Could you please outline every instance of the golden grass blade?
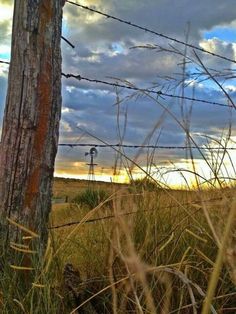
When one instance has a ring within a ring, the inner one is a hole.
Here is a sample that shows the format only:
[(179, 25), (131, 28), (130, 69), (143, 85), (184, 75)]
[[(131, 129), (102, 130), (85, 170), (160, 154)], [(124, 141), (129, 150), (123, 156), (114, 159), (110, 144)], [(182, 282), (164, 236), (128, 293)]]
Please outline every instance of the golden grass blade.
[(181, 269), (183, 264), (186, 257), (188, 253), (192, 248), (189, 246), (185, 251), (181, 259), (180, 264), (178, 268), (179, 272)]
[(164, 251), (164, 249), (172, 240), (174, 236), (174, 235), (173, 231), (169, 239), (163, 244), (159, 250), (160, 253), (163, 249)]
[(10, 247), (11, 248), (15, 250), (16, 251), (28, 254), (35, 254), (38, 252), (33, 250), (28, 249), (20, 248), (17, 246), (15, 246), (11, 244)]
[(10, 242), (10, 245), (12, 245), (19, 248), (29, 249), (29, 245), (27, 245), (19, 243), (14, 242)]
[(15, 226), (26, 233), (27, 233), (33, 237), (36, 238), (40, 237), (39, 236), (38, 234), (27, 228), (20, 224), (9, 218), (7, 218), (7, 220), (11, 225)]
[(27, 313), (25, 309), (24, 308), (23, 304), (18, 300), (17, 299), (13, 299), (13, 300), (20, 308), (24, 313)]
[(195, 251), (207, 262), (211, 265), (214, 266), (214, 262), (208, 257), (200, 250), (196, 248)]
[(206, 296), (204, 300), (202, 312), (202, 314), (206, 314), (210, 313), (211, 304), (214, 296), (215, 291), (218, 281), (220, 273), (222, 268), (224, 256), (227, 248), (227, 242), (229, 238), (231, 230), (232, 227), (235, 222), (234, 220), (235, 214), (235, 205), (231, 207), (229, 215), (227, 221), (221, 245), (218, 251), (217, 257), (214, 266), (210, 279), (208, 287)]
[(44, 288), (47, 286), (45, 285), (36, 283), (32, 283), (32, 286), (38, 288)]
[(189, 229), (185, 229), (185, 231), (197, 239), (205, 243), (209, 242), (205, 239), (199, 236), (190, 230)]
[(22, 271), (26, 270), (27, 271), (31, 271), (35, 269), (31, 267), (27, 267), (14, 265), (11, 264), (10, 267), (15, 270), (19, 270)]
[(22, 239), (25, 240), (29, 240), (33, 238), (32, 236), (23, 236)]

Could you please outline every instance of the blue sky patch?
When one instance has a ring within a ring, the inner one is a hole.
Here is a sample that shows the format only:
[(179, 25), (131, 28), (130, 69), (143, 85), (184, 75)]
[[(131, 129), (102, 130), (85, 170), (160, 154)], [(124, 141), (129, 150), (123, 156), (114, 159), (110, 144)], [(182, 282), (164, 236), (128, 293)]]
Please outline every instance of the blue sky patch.
[(9, 61), (10, 57), (10, 52), (8, 53), (0, 53), (0, 59), (4, 60)]
[(113, 42), (111, 45), (112, 49), (115, 53), (120, 54), (124, 53), (124, 48), (121, 44), (117, 42)]
[(203, 37), (206, 39), (211, 39), (215, 37), (223, 41), (230, 42), (235, 42), (236, 44), (236, 28), (224, 27), (216, 27), (209, 31), (204, 32)]

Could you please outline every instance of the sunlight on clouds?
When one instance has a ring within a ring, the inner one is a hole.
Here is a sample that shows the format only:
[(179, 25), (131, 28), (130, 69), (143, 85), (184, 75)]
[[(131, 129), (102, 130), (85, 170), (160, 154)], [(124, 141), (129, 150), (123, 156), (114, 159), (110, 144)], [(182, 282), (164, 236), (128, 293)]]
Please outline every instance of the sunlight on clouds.
[(85, 165), (85, 162), (73, 162), (72, 165), (72, 167), (78, 168), (82, 169), (81, 168), (83, 169)]
[(214, 38), (202, 40), (199, 44), (201, 48), (202, 48), (213, 53), (216, 53), (219, 49), (219, 45), (227, 47), (228, 43), (220, 40), (218, 38), (214, 37)]
[(13, 1), (4, 1), (0, 0), (0, 58), (3, 59), (8, 60), (10, 57), (10, 52), (11, 46), (10, 48), (11, 34), (12, 23), (13, 9)]
[(69, 123), (62, 120), (61, 120), (60, 124), (61, 130), (62, 132), (66, 132), (67, 133), (72, 132), (72, 128), (71, 128)]
[[(203, 58), (203, 63), (208, 69), (212, 69), (223, 72), (227, 69), (231, 69), (235, 68), (235, 64), (234, 63), (230, 63), (229, 60), (236, 60), (235, 59), (235, 45), (229, 41), (225, 41), (216, 37), (211, 38), (203, 40), (199, 42), (200, 47), (206, 50), (211, 52), (222, 56), (228, 60), (223, 60), (219, 58), (215, 58), (205, 55)], [(209, 86), (211, 85), (210, 81), (207, 82)]]
[[(236, 150), (228, 150), (225, 155), (224, 150), (218, 151), (219, 146), (213, 141), (209, 143), (209, 147), (217, 149), (211, 152), (206, 150), (204, 153), (206, 160), (202, 159), (193, 159), (194, 167), (191, 160), (183, 159), (179, 161), (163, 167), (156, 166), (147, 168), (143, 166), (144, 172), (140, 172), (140, 169), (134, 169), (133, 175), (134, 179), (144, 178), (146, 176), (145, 171), (147, 171), (150, 175), (152, 177), (162, 184), (163, 183), (172, 188), (191, 188), (196, 187), (199, 183), (202, 188), (209, 187), (213, 184), (215, 186), (219, 186), (218, 178), (222, 185), (232, 183), (232, 178), (235, 178), (236, 160)], [(236, 136), (228, 143), (228, 147), (236, 148)], [(224, 142), (222, 140), (222, 148)], [(217, 180), (215, 176), (217, 172)]]
[[(86, 11), (81, 8), (78, 8), (76, 9), (80, 14), (82, 10), (83, 12), (83, 23), (86, 24), (90, 24), (95, 23), (101, 20), (105, 20), (103, 19), (105, 18), (100, 15), (92, 12)], [(100, 10), (104, 12), (106, 12), (106, 10), (104, 8), (104, 2), (101, 0), (82, 0), (78, 1), (75, 1), (76, 3), (93, 8), (94, 9)], [(66, 22), (70, 22), (70, 16), (71, 14), (68, 9), (67, 11), (67, 6), (64, 10), (64, 18)], [(107, 4), (106, 2), (106, 6), (109, 6), (109, 1)], [(70, 4), (67, 4), (68, 8), (70, 8)]]
[[(114, 176), (112, 172), (113, 171), (109, 172), (103, 173), (99, 171), (95, 171), (95, 181), (113, 182), (118, 183), (127, 183), (129, 182), (129, 178), (125, 170), (124, 170), (119, 173), (119, 174)], [(83, 180), (88, 180), (88, 169), (84, 168), (81, 170), (72, 168), (70, 169), (56, 169), (55, 172), (55, 177), (71, 178)]]
[(68, 108), (62, 108), (62, 113), (69, 113), (71, 110)]
[(0, 71), (0, 76), (3, 77), (7, 78), (8, 76), (8, 72), (9, 66), (4, 64), (1, 64)]
[(236, 92), (236, 86), (232, 85), (227, 85), (224, 87), (227, 92)]
[[(223, 56), (230, 59), (235, 59), (236, 55), (236, 44), (225, 41), (215, 37), (214, 37), (210, 39), (205, 39), (199, 42), (200, 47), (206, 50)], [(212, 67), (216, 68), (217, 65), (222, 68), (223, 67), (228, 68), (229, 64), (228, 63), (226, 64), (221, 60), (212, 59), (210, 67)], [(235, 65), (231, 64), (231, 68)]]
[(6, 1), (2, 1), (0, 0), (0, 7), (1, 5), (0, 14), (0, 21), (6, 20), (10, 20), (12, 19), (13, 11), (13, 2), (12, 4), (9, 0), (9, 4), (6, 3)]
[(86, 58), (83, 59), (85, 59), (89, 62), (94, 63), (100, 63), (101, 61), (101, 57), (98, 55), (93, 55)]
[(232, 44), (233, 48), (234, 54), (234, 58), (236, 61), (236, 43), (234, 43)]
[(103, 2), (103, 0), (82, 0), (78, 1), (74, 1), (85, 6), (93, 7), (97, 5), (101, 5)]
[(81, 175), (85, 175), (88, 173), (87, 166), (85, 162), (74, 162), (68, 161), (58, 160), (56, 164), (55, 175), (58, 176), (69, 177), (76, 176), (77, 178)]
[[(236, 160), (236, 150), (228, 150), (225, 155), (224, 150), (218, 151), (219, 147), (225, 147), (226, 143), (228, 148), (236, 148), (236, 136), (232, 136), (231, 140), (228, 143), (226, 137), (217, 138), (208, 142), (208, 147), (215, 150), (201, 150), (207, 160), (197, 158), (193, 160), (183, 158), (178, 161), (172, 163), (166, 162), (164, 166), (157, 162), (156, 166), (148, 167), (142, 166), (143, 163), (140, 160), (140, 165), (144, 171), (137, 167), (132, 170), (132, 175), (133, 179), (141, 179), (145, 177), (147, 171), (150, 176), (157, 180), (161, 185), (179, 189), (180, 188), (196, 188), (199, 183), (201, 188), (206, 188), (214, 185), (216, 187), (220, 185), (215, 176), (216, 172), (219, 180), (223, 186), (224, 186), (233, 182), (232, 178), (235, 178)], [(88, 161), (81, 156), (78, 161), (67, 161), (63, 162), (61, 161), (57, 163), (56, 175), (64, 177), (70, 177), (80, 179), (88, 179)], [(124, 168), (120, 170), (114, 175), (114, 169), (110, 166), (103, 166), (101, 164), (95, 168), (95, 180), (120, 183), (129, 183), (129, 175)], [(220, 142), (222, 146), (218, 146)]]
[[(209, 187), (213, 182), (216, 186), (218, 182), (214, 182), (213, 177), (214, 177), (212, 171), (205, 161), (201, 159), (194, 159), (195, 170), (193, 168), (192, 163), (188, 160), (182, 159), (182, 160), (173, 164), (162, 167), (155, 166), (148, 169), (146, 167), (142, 167), (144, 171), (143, 172), (137, 168), (133, 169), (132, 175), (133, 179), (141, 179), (146, 176), (145, 171), (147, 171), (150, 175), (164, 186), (168, 186), (172, 188), (193, 188), (197, 186), (197, 180), (202, 188)], [(88, 179), (88, 167), (86, 161), (68, 162), (63, 163), (57, 163), (56, 172), (55, 171), (56, 176), (76, 178), (79, 179)], [(112, 167), (104, 171), (103, 167), (95, 169), (95, 180), (120, 183), (129, 183), (129, 177), (125, 169), (121, 169), (115, 176)], [(236, 165), (236, 151), (229, 151), (230, 158), (226, 156), (224, 160), (224, 165), (218, 175), (223, 184), (231, 182), (230, 178), (235, 177), (234, 168)], [(223, 153), (217, 153), (219, 158), (223, 156)], [(195, 177), (194, 170), (197, 172)], [(232, 159), (234, 163), (232, 166)]]
[[(148, 167), (150, 168), (141, 167), (150, 174), (150, 176), (162, 185), (163, 187), (166, 186), (173, 188), (187, 188), (186, 182), (188, 183), (188, 187), (195, 187), (195, 177), (193, 173), (193, 169), (191, 164), (187, 161), (183, 159), (182, 161), (163, 167), (159, 167), (158, 165), (154, 167)], [(136, 179), (144, 178), (146, 176), (145, 172), (140, 172), (140, 169), (134, 170), (133, 178)], [(195, 166), (199, 169), (200, 164), (198, 160), (194, 160)]]
[(66, 91), (69, 91), (67, 92), (72, 93), (75, 89), (75, 87), (73, 86), (66, 86)]

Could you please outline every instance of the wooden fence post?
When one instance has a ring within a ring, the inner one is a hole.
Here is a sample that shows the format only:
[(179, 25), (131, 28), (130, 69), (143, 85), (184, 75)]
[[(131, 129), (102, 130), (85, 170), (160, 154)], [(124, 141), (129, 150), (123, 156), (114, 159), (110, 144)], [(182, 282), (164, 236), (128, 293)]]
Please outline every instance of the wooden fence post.
[[(39, 234), (40, 238), (40, 246), (44, 247), (47, 240), (47, 228), (48, 218), (51, 207), (52, 184), (55, 158), (57, 151), (59, 123), (61, 111), (61, 51), (60, 44), (61, 36), (63, 0), (15, 0), (12, 35), (11, 61), (9, 70), (8, 87), (3, 124), (0, 157), (0, 206), (1, 228), (6, 225), (9, 218)], [(8, 223), (8, 238), (12, 239), (18, 236), (19, 229)]]

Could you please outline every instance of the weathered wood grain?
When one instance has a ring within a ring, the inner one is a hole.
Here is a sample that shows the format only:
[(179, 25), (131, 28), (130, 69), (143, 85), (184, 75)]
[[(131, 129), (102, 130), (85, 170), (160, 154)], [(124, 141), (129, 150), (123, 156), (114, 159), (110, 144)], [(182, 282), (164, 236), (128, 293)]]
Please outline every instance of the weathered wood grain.
[(9, 79), (2, 134), (0, 156), (0, 212), (2, 224), (9, 217), (40, 234), (41, 243), (45, 243), (47, 236), (47, 223), (51, 205), (52, 182), (55, 158), (57, 151), (59, 123), (61, 111), (61, 51), (60, 47), (63, 0), (15, 0), (12, 40), (11, 61), (9, 72)]

